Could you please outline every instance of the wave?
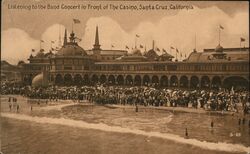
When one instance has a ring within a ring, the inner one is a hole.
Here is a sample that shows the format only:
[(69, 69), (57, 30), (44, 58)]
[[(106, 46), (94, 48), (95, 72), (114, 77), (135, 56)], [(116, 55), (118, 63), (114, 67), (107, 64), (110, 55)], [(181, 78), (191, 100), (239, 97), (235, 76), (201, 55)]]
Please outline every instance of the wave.
[(250, 153), (250, 148), (240, 144), (235, 144), (220, 142), (217, 143), (204, 141), (200, 141), (196, 139), (186, 139), (177, 135), (167, 133), (153, 132), (148, 132), (140, 130), (127, 128), (123, 128), (118, 126), (111, 126), (101, 123), (97, 124), (93, 124), (82, 121), (73, 120), (71, 119), (59, 118), (37, 117), (28, 116), (28, 115), (19, 114), (1, 113), (1, 116), (4, 117), (13, 119), (29, 121), (38, 123), (55, 124), (67, 126), (75, 127), (79, 128), (92, 129), (109, 132), (124, 133), (129, 133), (133, 134), (146, 136), (150, 137), (154, 137), (166, 139), (180, 143), (194, 146), (199, 147), (204, 149), (221, 151), (230, 152), (243, 152)]

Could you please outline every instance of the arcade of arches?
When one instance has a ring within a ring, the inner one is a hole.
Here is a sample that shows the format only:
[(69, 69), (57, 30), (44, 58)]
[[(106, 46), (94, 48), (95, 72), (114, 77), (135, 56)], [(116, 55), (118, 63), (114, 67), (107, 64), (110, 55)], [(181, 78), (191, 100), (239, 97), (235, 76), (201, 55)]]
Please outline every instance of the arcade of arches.
[(229, 88), (233, 86), (235, 87), (237, 86), (249, 88), (248, 83), (249, 85), (249, 81), (245, 78), (237, 76), (226, 77), (222, 80), (221, 76), (188, 76), (184, 75), (180, 76), (172, 75), (168, 76), (164, 75), (158, 75), (160, 76), (154, 75), (107, 75), (103, 74), (99, 75), (95, 74), (91, 75), (85, 74), (86, 75), (76, 74), (75, 75), (69, 74), (57, 74), (51, 77), (51, 81), (58, 85), (67, 85), (65, 86), (74, 85), (93, 85), (97, 83), (112, 85), (131, 85), (138, 86), (149, 85), (153, 85), (159, 87), (169, 87), (192, 88), (199, 88), (199, 87), (204, 89), (209, 88), (217, 88), (222, 87)]

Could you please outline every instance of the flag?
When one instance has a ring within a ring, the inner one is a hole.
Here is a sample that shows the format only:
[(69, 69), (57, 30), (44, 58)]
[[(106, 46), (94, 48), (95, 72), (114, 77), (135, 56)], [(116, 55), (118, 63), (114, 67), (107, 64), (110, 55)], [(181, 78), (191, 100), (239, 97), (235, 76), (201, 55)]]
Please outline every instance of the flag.
[(176, 47), (176, 52), (179, 53), (178, 49)]
[(140, 37), (140, 36), (136, 34), (136, 37)]
[(80, 20), (78, 19), (73, 19), (74, 24), (79, 24), (80, 22)]
[(158, 48), (155, 49), (158, 51), (160, 51), (160, 49)]
[(170, 48), (172, 49), (176, 49), (175, 48), (171, 46)]
[(51, 43), (56, 43), (53, 41), (51, 41)]
[(33, 52), (35, 52), (35, 49), (30, 50)]
[(219, 24), (220, 29), (224, 29), (224, 27), (220, 25)]
[(244, 40), (246, 39), (241, 37), (240, 40), (242, 42), (246, 41)]
[(83, 40), (77, 37), (74, 38), (80, 42), (81, 41)]
[(140, 45), (140, 48), (143, 48), (143, 45)]
[(162, 51), (166, 53), (167, 52), (163, 47)]
[(127, 46), (124, 47), (127, 49), (129, 49), (129, 47)]
[(39, 41), (43, 42), (45, 41), (41, 40)]

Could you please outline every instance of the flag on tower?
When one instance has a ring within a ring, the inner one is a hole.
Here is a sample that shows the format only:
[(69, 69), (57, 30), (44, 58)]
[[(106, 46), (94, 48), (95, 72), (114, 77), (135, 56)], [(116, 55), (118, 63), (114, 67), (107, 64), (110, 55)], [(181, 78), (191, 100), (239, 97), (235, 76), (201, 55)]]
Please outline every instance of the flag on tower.
[(40, 40), (40, 42), (45, 42), (42, 40)]
[(78, 19), (73, 19), (74, 24), (79, 24), (80, 22), (80, 20)]
[(143, 45), (140, 45), (140, 48), (143, 48)]
[(33, 52), (35, 52), (35, 49), (30, 50)]
[(136, 37), (140, 37), (137, 33), (136, 36)]
[(219, 24), (220, 29), (224, 29), (224, 27), (220, 25)]
[(172, 49), (176, 49), (175, 48), (171, 46), (170, 48)]
[(127, 49), (129, 49), (129, 47), (127, 46), (124, 47)]
[(166, 53), (168, 52), (163, 48), (162, 51)]
[(242, 42), (246, 41), (244, 40), (246, 39), (241, 37), (240, 40)]

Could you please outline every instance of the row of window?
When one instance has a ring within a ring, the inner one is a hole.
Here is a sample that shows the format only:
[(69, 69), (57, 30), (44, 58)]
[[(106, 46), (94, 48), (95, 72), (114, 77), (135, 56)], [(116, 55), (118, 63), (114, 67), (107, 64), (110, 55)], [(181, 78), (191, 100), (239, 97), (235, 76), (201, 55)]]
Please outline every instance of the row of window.
[(157, 64), (155, 65), (99, 65), (95, 67), (97, 69), (95, 70), (106, 71), (243, 71), (247, 72), (249, 70), (249, 66), (240, 64), (241, 65), (225, 65), (221, 64), (203, 65), (175, 65), (173, 64), (169, 65), (165, 65)]
[(70, 65), (54, 65), (56, 66), (52, 66), (51, 69), (54, 70), (89, 70), (89, 66), (84, 66), (78, 65), (74, 66)]

